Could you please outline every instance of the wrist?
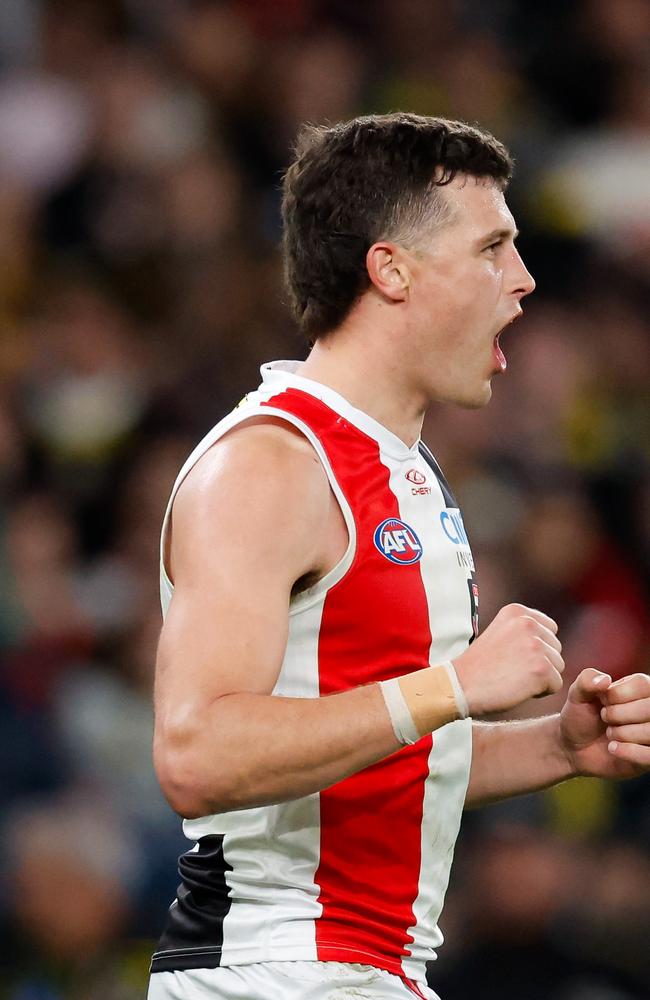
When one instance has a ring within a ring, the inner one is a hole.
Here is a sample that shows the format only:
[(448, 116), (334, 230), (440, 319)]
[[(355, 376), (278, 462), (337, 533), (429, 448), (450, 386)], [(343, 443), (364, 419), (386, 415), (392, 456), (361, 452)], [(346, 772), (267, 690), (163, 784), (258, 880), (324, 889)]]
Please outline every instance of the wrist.
[(464, 654), (452, 661), (450, 661), (450, 665), (454, 672), (458, 686), (464, 698), (464, 703), (467, 708), (467, 715), (470, 717), (479, 717), (484, 714), (484, 709), (476, 692), (472, 690), (472, 686), (468, 681), (466, 665), (463, 661)]
[(560, 774), (558, 781), (566, 780), (580, 775), (572, 749), (567, 744), (563, 736), (561, 724), (561, 717), (559, 713), (548, 717), (547, 725), (549, 729), (549, 734), (552, 742), (553, 752), (557, 762), (557, 767)]
[(412, 744), (425, 735), (452, 721), (468, 718), (468, 705), (451, 660), (430, 666), (379, 684), (398, 742), (407, 745)]

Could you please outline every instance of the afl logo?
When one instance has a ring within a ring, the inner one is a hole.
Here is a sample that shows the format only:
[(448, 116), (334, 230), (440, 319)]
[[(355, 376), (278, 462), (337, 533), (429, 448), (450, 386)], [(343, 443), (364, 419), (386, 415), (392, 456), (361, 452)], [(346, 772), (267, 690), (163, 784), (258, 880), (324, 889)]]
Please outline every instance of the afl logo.
[(415, 469), (411, 469), (405, 474), (405, 478), (412, 483), (416, 485), (423, 485), (426, 481), (426, 477), (422, 473)]
[(388, 518), (379, 524), (374, 533), (374, 542), (379, 552), (393, 563), (407, 565), (419, 561), (422, 555), (422, 546), (414, 530), (404, 522), (396, 518)]

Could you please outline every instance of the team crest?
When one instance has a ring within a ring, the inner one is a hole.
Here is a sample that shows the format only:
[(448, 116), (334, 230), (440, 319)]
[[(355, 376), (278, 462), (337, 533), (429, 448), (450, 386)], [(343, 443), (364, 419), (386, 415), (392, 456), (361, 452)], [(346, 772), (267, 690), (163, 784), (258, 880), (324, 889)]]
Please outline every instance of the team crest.
[(388, 518), (378, 525), (374, 533), (374, 543), (380, 553), (393, 563), (407, 565), (419, 561), (422, 555), (422, 546), (415, 531), (407, 524), (397, 518)]

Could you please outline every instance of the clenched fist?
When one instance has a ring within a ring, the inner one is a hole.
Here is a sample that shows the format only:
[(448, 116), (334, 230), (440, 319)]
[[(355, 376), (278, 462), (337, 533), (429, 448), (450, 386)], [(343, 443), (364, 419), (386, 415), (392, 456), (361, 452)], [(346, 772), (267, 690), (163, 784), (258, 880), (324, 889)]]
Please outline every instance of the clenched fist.
[(560, 732), (561, 744), (575, 774), (618, 779), (631, 778), (650, 771), (650, 675), (641, 673), (633, 674), (613, 682), (610, 676), (592, 668), (587, 668), (581, 672), (569, 690), (567, 701), (560, 715)]
[(470, 715), (476, 716), (510, 709), (532, 697), (541, 697), (561, 690), (564, 664), (561, 654), (561, 644), (557, 636), (558, 625), (542, 612), (517, 604), (510, 604), (501, 609), (485, 632), (462, 654), (453, 661), (454, 666), (468, 703)]

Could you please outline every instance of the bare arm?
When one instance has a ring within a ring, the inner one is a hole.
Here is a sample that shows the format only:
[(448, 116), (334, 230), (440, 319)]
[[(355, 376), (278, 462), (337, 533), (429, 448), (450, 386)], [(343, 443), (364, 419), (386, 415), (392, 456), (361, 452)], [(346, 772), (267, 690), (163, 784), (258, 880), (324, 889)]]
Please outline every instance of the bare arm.
[(465, 807), (473, 808), (507, 798), (543, 789), (573, 776), (574, 772), (560, 743), (560, 715), (553, 715), (540, 719), (492, 723), (475, 721), (472, 728), (473, 752), (469, 783)]

